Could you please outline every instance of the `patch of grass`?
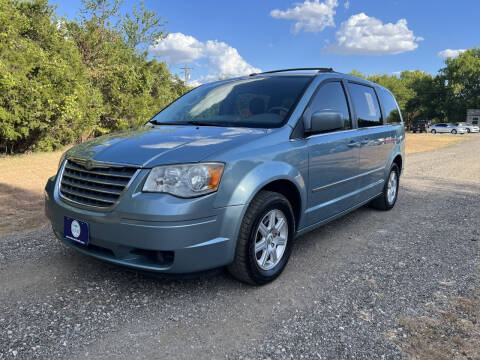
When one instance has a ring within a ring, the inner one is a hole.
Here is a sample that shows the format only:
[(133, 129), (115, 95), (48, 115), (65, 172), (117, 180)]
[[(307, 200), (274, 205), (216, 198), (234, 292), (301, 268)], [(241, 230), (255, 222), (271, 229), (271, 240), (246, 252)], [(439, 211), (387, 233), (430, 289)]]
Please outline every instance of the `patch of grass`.
[(418, 134), (406, 133), (406, 154), (410, 154), (420, 152), (429, 151), (453, 145), (462, 141), (471, 140), (474, 136), (478, 136), (478, 134), (464, 135), (440, 134), (433, 135), (431, 134)]
[(407, 355), (409, 359), (433, 359), (437, 360), (458, 359), (480, 359), (480, 292), (477, 292), (473, 298), (458, 297), (450, 301), (448, 305), (435, 310), (436, 316), (407, 317), (399, 318), (398, 323), (404, 328), (404, 335), (399, 337), (395, 331), (387, 336), (398, 344)]
[(63, 151), (46, 153), (36, 153), (0, 158), (0, 236), (10, 233), (26, 230), (37, 227), (45, 223), (44, 208), (43, 190), (48, 178), (56, 173), (59, 160)]

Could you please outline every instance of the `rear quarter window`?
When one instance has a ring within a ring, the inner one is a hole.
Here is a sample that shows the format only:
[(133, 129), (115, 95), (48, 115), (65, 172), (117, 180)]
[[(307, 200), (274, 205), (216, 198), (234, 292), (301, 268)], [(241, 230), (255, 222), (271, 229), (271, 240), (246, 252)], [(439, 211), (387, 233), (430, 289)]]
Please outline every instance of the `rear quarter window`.
[[(403, 122), (400, 110), (396, 101), (394, 97), (387, 89), (379, 88), (378, 93), (384, 112), (385, 118), (387, 124), (399, 124)], [(419, 121), (418, 124), (423, 125), (427, 123), (424, 121)]]
[(357, 114), (358, 120), (358, 124), (359, 128), (383, 125), (382, 120), (380, 109), (377, 97), (375, 92), (373, 88), (369, 86), (353, 83), (349, 83), (349, 87), (353, 100)]

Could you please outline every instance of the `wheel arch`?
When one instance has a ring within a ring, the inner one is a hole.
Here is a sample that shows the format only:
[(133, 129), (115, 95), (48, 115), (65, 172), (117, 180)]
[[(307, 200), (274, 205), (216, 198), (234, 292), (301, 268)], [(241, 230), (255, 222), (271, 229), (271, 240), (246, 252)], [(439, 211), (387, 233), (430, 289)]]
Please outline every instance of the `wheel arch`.
[(395, 163), (398, 167), (401, 175), (403, 168), (403, 160), (401, 154), (397, 154), (394, 158), (392, 162), (392, 164)]
[(300, 193), (297, 187), (294, 183), (289, 180), (285, 179), (279, 179), (271, 182), (267, 184), (259, 190), (257, 194), (262, 191), (270, 191), (282, 194), (289, 202), (292, 208), (294, 214), (295, 224), (295, 229), (298, 229), (298, 224), (300, 220), (302, 208), (301, 206), (302, 202)]
[(238, 205), (244, 205), (244, 211), (242, 217), (251, 202), (258, 193), (263, 190), (274, 191), (280, 193), (288, 199), (294, 212), (296, 225), (297, 229), (302, 223), (303, 219), (302, 215), (305, 211), (307, 201), (306, 184), (302, 175), (297, 168), (286, 162), (274, 161), (262, 163), (252, 168), (239, 180), (228, 182), (232, 184), (231, 191), (224, 191), (221, 197), (216, 199), (216, 207)]

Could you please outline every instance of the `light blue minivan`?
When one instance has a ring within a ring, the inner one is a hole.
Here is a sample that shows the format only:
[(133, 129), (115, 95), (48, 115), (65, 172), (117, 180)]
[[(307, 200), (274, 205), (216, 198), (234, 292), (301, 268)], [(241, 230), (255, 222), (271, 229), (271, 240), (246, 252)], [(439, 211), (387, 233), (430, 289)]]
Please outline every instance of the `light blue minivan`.
[(49, 179), (46, 188), (46, 212), (56, 236), (66, 244), (84, 253), (106, 261), (142, 270), (173, 274), (198, 272), (226, 266), (235, 278), (251, 284), (264, 284), (276, 278), (286, 266), (296, 237), (366, 204), (387, 211), (396, 203), (400, 176), (404, 163), (404, 126), (397, 103), (390, 92), (379, 85), (325, 68), (304, 68), (273, 71), (201, 85), (172, 103), (140, 128), (97, 138), (68, 150), (62, 157), (57, 175)]

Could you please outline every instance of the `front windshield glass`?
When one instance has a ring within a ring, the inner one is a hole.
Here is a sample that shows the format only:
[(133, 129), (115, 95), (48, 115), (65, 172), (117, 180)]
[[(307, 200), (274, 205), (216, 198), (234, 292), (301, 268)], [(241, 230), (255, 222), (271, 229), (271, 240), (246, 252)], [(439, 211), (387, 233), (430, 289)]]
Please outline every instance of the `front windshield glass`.
[(312, 79), (312, 76), (275, 76), (271, 77), (257, 77), (203, 85), (191, 91), (178, 99), (151, 119), (150, 122), (161, 124), (184, 124), (264, 128), (273, 128), (282, 126), (288, 119), (295, 105)]

